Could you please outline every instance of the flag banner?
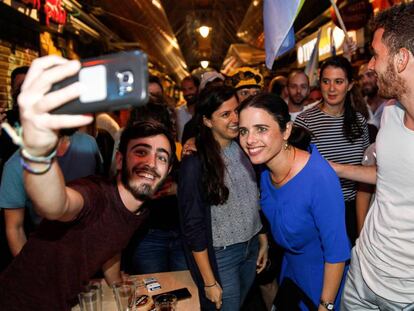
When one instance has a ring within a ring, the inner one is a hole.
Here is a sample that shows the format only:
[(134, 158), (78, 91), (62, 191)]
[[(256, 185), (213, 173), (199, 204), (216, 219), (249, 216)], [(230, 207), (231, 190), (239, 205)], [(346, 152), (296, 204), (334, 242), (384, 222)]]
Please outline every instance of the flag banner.
[(313, 49), (309, 62), (308, 62), (304, 71), (307, 76), (308, 76), (309, 80), (310, 87), (317, 86), (318, 84), (318, 77), (319, 57), (319, 44), (321, 36), (322, 29), (320, 28), (318, 32), (314, 48)]
[(294, 35), (293, 24), (305, 0), (264, 0), (263, 12), (266, 58), (266, 66), (270, 69), (272, 68), (275, 58), (281, 55), (294, 47), (295, 43)]

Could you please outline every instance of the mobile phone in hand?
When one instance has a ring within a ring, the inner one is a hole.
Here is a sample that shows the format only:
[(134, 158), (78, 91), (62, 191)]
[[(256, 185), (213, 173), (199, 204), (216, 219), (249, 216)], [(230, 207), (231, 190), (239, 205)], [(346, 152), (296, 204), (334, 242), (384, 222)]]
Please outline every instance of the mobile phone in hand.
[(115, 53), (93, 58), (81, 60), (81, 68), (77, 75), (66, 79), (53, 85), (51, 92), (55, 91), (78, 81), (80, 82), (81, 92), (80, 97), (61, 106), (51, 112), (54, 114), (81, 114), (108, 111), (112, 111), (145, 105), (148, 100), (148, 62), (146, 54), (137, 50), (132, 51)]

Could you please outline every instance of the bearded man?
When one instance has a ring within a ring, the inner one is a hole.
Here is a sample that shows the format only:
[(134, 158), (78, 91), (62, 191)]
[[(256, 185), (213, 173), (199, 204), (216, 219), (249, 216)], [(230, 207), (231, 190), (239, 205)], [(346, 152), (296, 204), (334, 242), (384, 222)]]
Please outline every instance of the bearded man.
[(56, 56), (47, 56), (34, 61), (22, 86), (22, 92), (19, 97), (20, 113), (23, 130), (23, 146), (21, 150), (25, 188), (33, 203), (38, 214), (44, 218), (38, 229), (29, 239), (18, 256), (0, 276), (0, 305), (2, 310), (70, 310), (77, 301), (77, 295), (83, 286), (102, 267), (108, 283), (121, 280), (119, 268), (119, 254), (126, 245), (134, 232), (146, 219), (148, 212), (141, 208), (143, 202), (151, 197), (162, 183), (170, 170), (175, 149), (175, 143), (167, 129), (156, 123), (140, 123), (124, 130), (121, 137), (119, 150), (116, 156), (118, 175), (113, 182), (94, 176), (75, 181), (66, 186), (59, 166), (56, 160), (57, 130), (62, 128), (83, 126), (93, 121), (92, 117), (87, 115), (51, 115), (49, 111), (79, 96), (79, 88), (75, 83), (58, 91), (48, 93), (54, 83), (78, 73), (80, 66), (79, 61), (69, 61)]

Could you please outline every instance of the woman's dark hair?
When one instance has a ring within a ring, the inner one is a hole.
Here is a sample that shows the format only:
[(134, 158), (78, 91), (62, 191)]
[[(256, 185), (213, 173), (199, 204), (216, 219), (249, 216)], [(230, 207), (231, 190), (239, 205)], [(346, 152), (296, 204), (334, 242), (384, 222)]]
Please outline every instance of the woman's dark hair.
[[(269, 113), (278, 124), (282, 133), (287, 129), (287, 124), (291, 119), (289, 112), (288, 107), (285, 101), (279, 96), (275, 94), (269, 93), (262, 93), (244, 101), (239, 107), (239, 113), (245, 109), (249, 107), (257, 108), (262, 109)], [(293, 125), (292, 129), (291, 134), (288, 139), (288, 143), (297, 148), (304, 150), (308, 150), (309, 145), (311, 140), (311, 133), (305, 128)]]
[[(363, 129), (361, 124), (357, 117), (357, 112), (353, 106), (352, 101), (353, 88), (346, 94), (344, 106), (344, 112), (343, 133), (346, 138), (349, 142), (353, 143), (355, 139), (360, 138), (363, 134)], [(339, 68), (343, 70), (349, 83), (352, 83), (353, 79), (353, 69), (351, 63), (345, 58), (341, 56), (335, 56), (331, 57), (324, 61), (320, 68), (320, 81), (322, 81), (323, 74), (325, 69), (329, 67)]]
[(221, 155), (221, 147), (214, 137), (211, 129), (204, 124), (203, 118), (211, 119), (213, 113), (226, 101), (235, 96), (235, 91), (232, 87), (226, 86), (216, 86), (207, 89), (203, 89), (199, 96), (195, 111), (195, 122), (197, 127), (196, 132), (196, 145), (202, 166), (202, 184), (206, 192), (206, 199), (209, 204), (216, 205), (223, 204), (228, 200), (229, 191), (224, 182), (225, 165)]
[(149, 84), (153, 83), (158, 84), (163, 94), (164, 91), (162, 83), (160, 78), (156, 76), (152, 75), (150, 75), (149, 78)]

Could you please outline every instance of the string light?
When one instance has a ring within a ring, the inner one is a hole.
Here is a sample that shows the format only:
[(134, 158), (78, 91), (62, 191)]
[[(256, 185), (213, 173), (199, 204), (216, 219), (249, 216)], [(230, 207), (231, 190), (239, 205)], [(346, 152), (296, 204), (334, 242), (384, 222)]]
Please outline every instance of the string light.
[(209, 35), (210, 29), (208, 26), (201, 26), (198, 30), (200, 34), (203, 38), (205, 38)]
[(204, 69), (206, 69), (209, 65), (209, 61), (205, 60), (204, 60), (200, 62), (201, 67)]

